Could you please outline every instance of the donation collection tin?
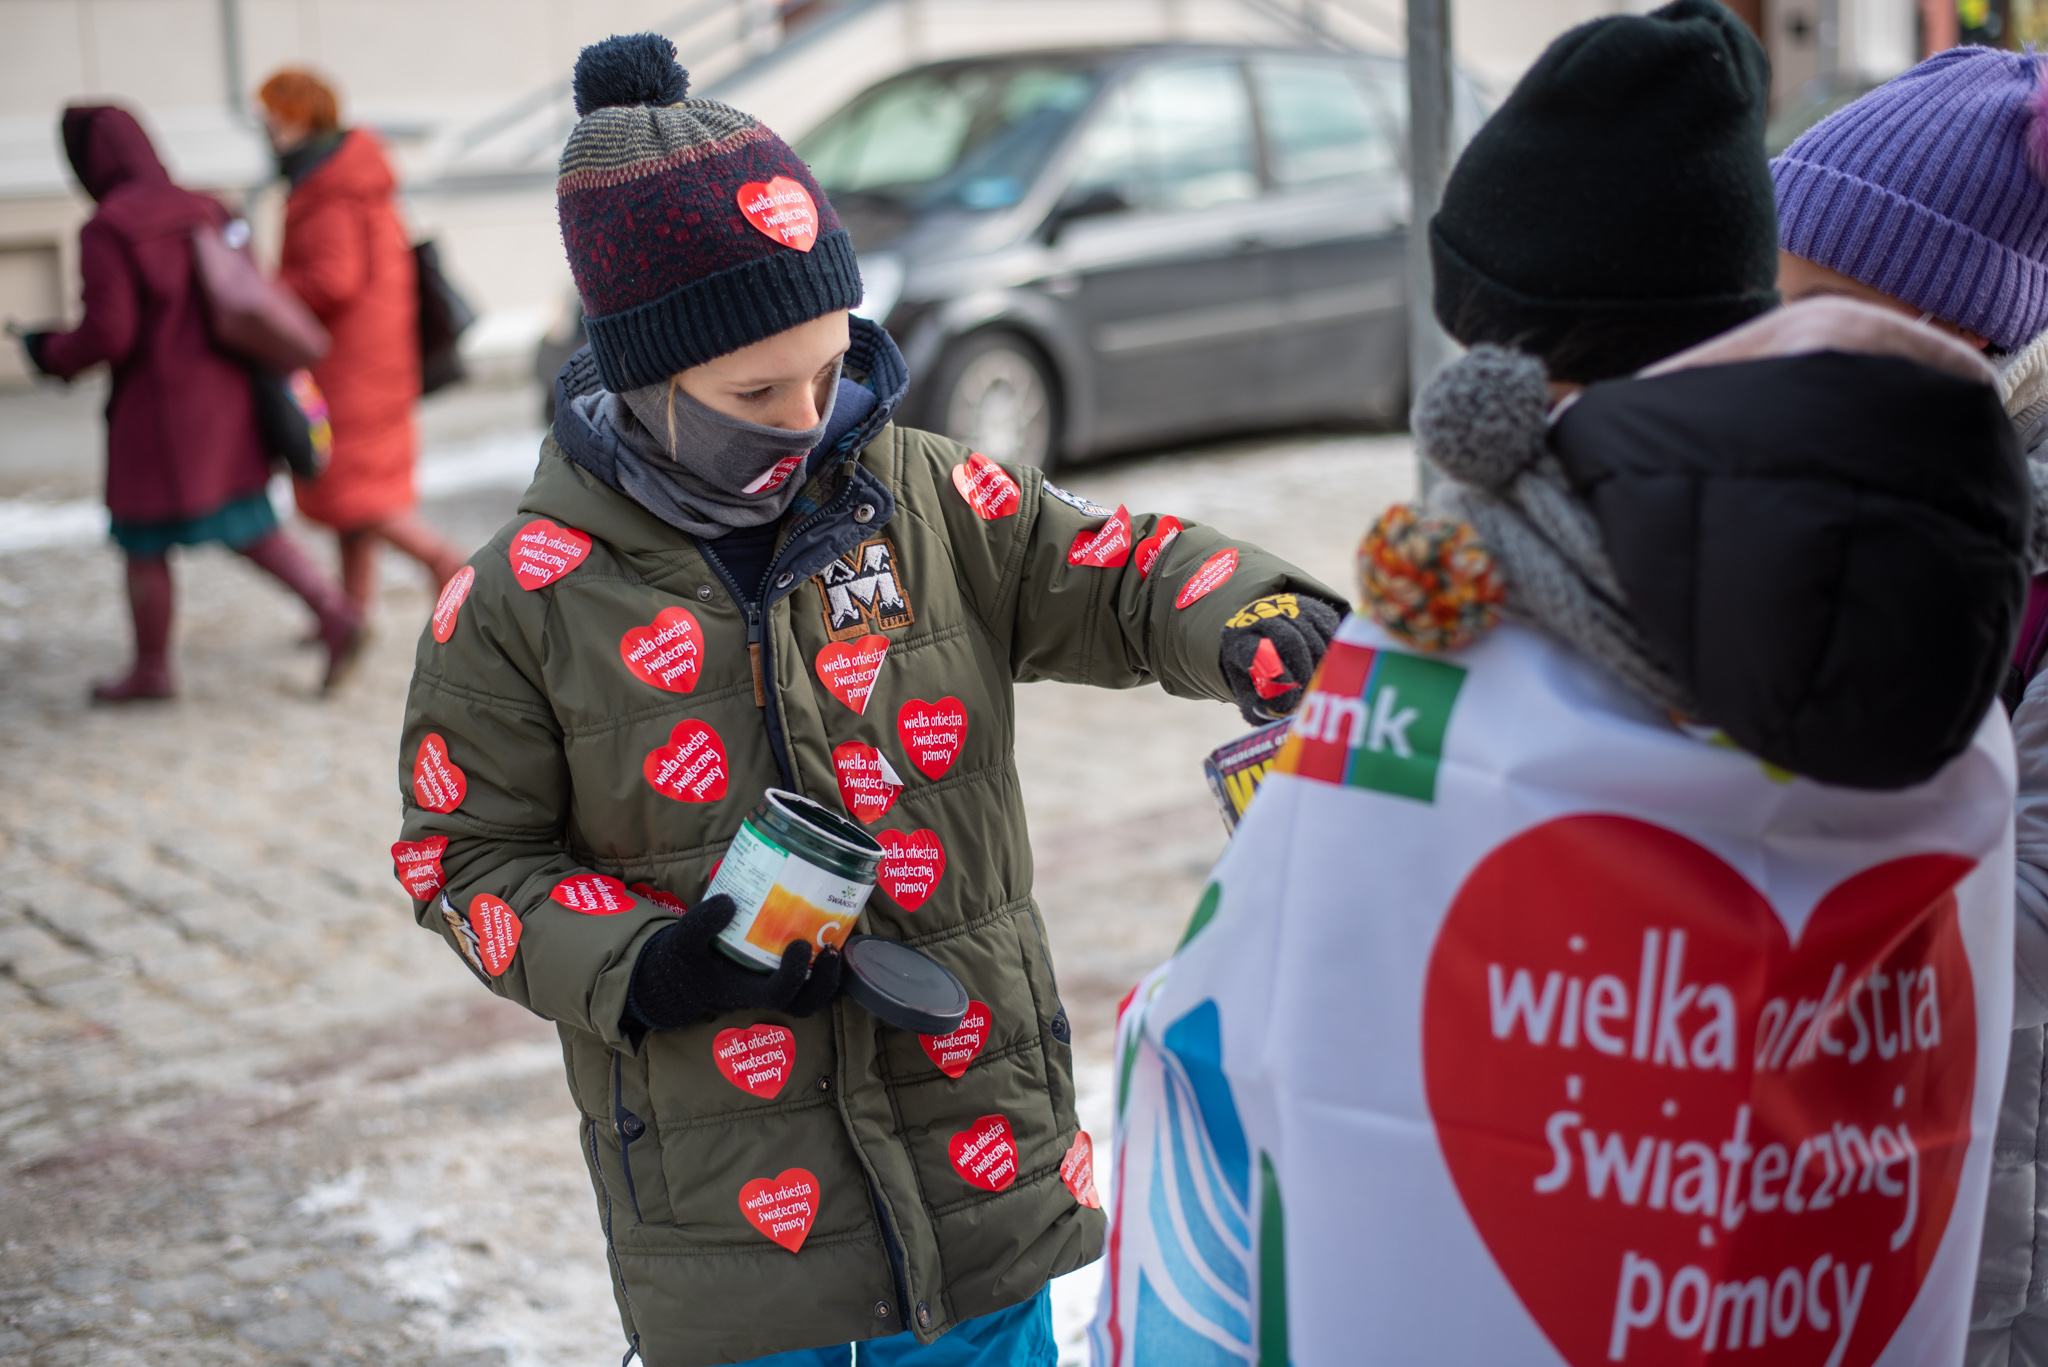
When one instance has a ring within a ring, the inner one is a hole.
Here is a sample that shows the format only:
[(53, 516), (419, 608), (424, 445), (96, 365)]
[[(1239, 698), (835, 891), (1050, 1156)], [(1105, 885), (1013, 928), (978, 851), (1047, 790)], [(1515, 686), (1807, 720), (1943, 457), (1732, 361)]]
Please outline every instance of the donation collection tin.
[(779, 967), (785, 948), (799, 940), (810, 940), (815, 951), (843, 944), (875, 886), (885, 851), (877, 841), (844, 817), (796, 793), (770, 788), (742, 823), (705, 895), (730, 895), (737, 914), (715, 941), (727, 955), (750, 967), (769, 972)]

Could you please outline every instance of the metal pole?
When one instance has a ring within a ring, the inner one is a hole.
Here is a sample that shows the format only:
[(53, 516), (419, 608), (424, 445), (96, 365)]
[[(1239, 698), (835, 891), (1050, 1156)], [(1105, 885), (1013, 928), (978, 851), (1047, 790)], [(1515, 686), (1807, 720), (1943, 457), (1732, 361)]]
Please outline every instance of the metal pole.
[(240, 0), (220, 0), (219, 8), (224, 76), (226, 84), (229, 111), (239, 120), (246, 119), (247, 113), (242, 54)]
[[(1410, 208), (1407, 247), (1408, 353), (1411, 403), (1438, 370), (1455, 356), (1456, 346), (1437, 323), (1433, 309), (1433, 280), (1427, 227), (1440, 202), (1449, 167), (1452, 143), (1452, 52), (1450, 0), (1406, 0)], [(1423, 462), (1420, 481), (1425, 494), (1434, 481), (1434, 471)]]

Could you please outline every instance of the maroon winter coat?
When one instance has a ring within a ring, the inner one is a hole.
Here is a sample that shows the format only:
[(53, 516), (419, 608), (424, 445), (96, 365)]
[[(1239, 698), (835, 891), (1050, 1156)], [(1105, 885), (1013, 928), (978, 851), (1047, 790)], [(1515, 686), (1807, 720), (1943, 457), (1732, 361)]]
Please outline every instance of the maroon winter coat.
[(264, 488), (270, 469), (258, 435), (248, 377), (240, 364), (215, 351), (209, 341), (189, 237), (196, 224), (224, 224), (228, 214), (217, 202), (174, 186), (135, 117), (117, 106), (71, 107), (63, 115), (63, 139), (75, 173), (99, 208), (80, 233), (84, 318), (74, 331), (46, 335), (38, 350), (43, 369), (67, 379), (103, 360), (112, 366), (112, 386), (108, 406), (107, 502), (114, 521), (131, 525), (198, 518)]

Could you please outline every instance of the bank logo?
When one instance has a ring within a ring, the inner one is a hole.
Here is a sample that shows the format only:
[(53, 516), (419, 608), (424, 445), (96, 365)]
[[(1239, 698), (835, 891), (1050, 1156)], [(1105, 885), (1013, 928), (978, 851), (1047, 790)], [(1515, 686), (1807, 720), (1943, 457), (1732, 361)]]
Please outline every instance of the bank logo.
[(1417, 656), (1333, 642), (1297, 710), (1275, 768), (1280, 771), (1335, 784), (1371, 789), (1432, 803), (1446, 729), (1466, 673), (1462, 667)]
[(897, 556), (888, 537), (874, 537), (828, 563), (815, 579), (820, 592), (828, 635), (835, 641), (849, 641), (877, 631), (886, 631), (911, 625), (915, 615), (900, 579)]

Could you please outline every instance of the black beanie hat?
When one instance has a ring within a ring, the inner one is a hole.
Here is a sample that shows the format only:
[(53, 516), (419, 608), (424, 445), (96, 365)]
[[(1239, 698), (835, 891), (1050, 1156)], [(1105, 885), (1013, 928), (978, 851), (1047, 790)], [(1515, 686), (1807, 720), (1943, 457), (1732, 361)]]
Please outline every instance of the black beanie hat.
[(1461, 343), (1493, 342), (1537, 355), (1554, 379), (1587, 382), (1623, 375), (1745, 321), (1778, 304), (1775, 200), (1762, 138), (1769, 77), (1767, 58), (1743, 21), (1714, 0), (1678, 0), (1645, 16), (1607, 17), (1570, 30), (1551, 45), (1471, 141), (1454, 168), (1430, 228), (1435, 314)]

